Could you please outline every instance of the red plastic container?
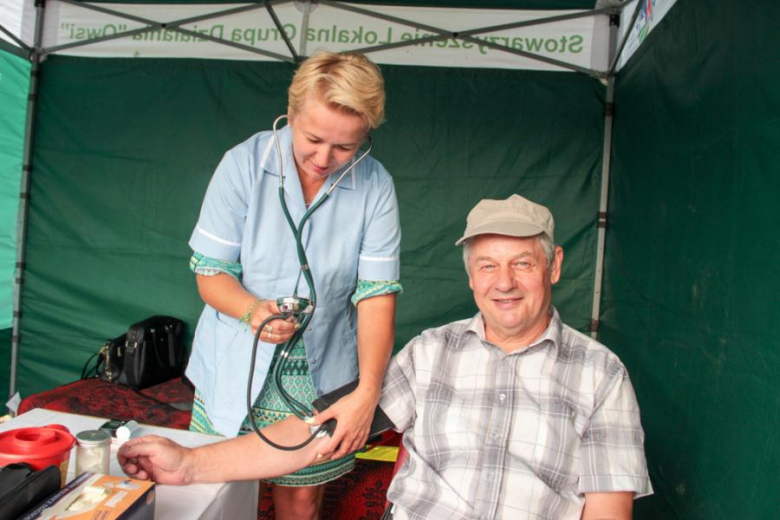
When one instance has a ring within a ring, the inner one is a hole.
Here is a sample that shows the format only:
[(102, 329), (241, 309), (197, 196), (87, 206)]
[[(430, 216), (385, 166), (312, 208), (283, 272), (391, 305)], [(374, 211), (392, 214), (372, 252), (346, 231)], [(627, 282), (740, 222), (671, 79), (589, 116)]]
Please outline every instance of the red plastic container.
[(52, 465), (57, 465), (60, 469), (62, 485), (66, 482), (66, 478), (71, 449), (75, 443), (75, 439), (66, 427), (54, 424), (43, 427), (29, 427), (0, 432), (0, 467), (14, 463), (24, 462), (29, 464), (36, 470), (40, 470)]

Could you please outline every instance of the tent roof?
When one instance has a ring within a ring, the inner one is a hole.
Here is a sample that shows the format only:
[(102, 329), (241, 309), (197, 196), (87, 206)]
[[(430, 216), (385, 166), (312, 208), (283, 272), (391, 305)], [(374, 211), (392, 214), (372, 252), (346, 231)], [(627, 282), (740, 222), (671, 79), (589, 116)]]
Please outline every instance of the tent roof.
[[(579, 9), (584, 10), (605, 5), (621, 5), (629, 2), (620, 0), (605, 1), (601, 0), (421, 0), (395, 0), (381, 1), (349, 0), (349, 3), (371, 5), (385, 5), (425, 7), (436, 7), (502, 9), (555, 10)], [(216, 0), (100, 0), (92, 3), (119, 4), (225, 4), (248, 3), (263, 3), (258, 1)]]
[[(376, 62), (384, 64), (503, 68), (527, 68), (543, 70), (572, 70), (599, 77), (609, 75), (606, 14), (618, 13), (627, 0), (452, 0), (447, 2), (401, 0), (380, 2), (360, 0), (351, 2), (313, 1), (314, 10), (305, 10), (305, 2), (282, 0), (271, 2), (224, 0), (111, 0), (87, 3), (82, 0), (59, 0), (53, 10), (47, 9), (41, 56), (59, 52), (81, 56), (184, 57), (296, 61), (318, 48), (371, 53)], [(30, 0), (13, 0), (21, 7), (16, 23), (9, 22), (15, 34), (3, 30), (19, 47), (15, 50), (4, 44), (3, 48), (20, 55), (33, 50), (33, 13)], [(252, 19), (244, 16), (251, 11)]]

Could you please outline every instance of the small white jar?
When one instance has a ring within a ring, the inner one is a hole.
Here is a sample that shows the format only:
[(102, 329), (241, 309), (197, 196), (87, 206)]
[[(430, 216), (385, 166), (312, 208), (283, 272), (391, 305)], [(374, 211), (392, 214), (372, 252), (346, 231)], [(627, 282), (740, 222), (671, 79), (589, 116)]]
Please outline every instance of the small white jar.
[(85, 472), (109, 474), (110, 458), (111, 435), (105, 431), (95, 430), (81, 431), (76, 436), (77, 443), (76, 462), (76, 476), (80, 475)]

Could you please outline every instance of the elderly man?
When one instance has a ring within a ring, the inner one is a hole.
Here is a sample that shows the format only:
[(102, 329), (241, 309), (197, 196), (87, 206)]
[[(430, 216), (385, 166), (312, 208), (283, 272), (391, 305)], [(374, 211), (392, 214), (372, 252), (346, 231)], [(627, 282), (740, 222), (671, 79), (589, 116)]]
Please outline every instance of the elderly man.
[[(393, 502), (393, 519), (631, 519), (632, 499), (652, 492), (646, 468), (638, 406), (625, 367), (609, 349), (563, 324), (551, 302), (552, 285), (559, 280), (564, 251), (553, 242), (554, 220), (548, 209), (515, 195), (505, 200), (482, 200), (469, 214), (465, 235), (456, 244), (463, 244), (465, 264), (479, 313), (475, 317), (422, 332), (393, 358), (385, 378), (380, 405), (403, 438), (410, 457), (392, 481), (387, 497)], [(274, 451), (252, 435), (189, 451), (160, 439), (140, 439), (124, 445), (119, 457), (128, 474), (170, 483), (244, 479), (286, 472), (330, 454), (336, 447), (324, 438), (295, 453)], [(263, 430), (270, 436), (290, 443), (307, 437), (308, 428), (296, 419)], [(317, 417), (318, 424), (330, 418), (327, 410)]]

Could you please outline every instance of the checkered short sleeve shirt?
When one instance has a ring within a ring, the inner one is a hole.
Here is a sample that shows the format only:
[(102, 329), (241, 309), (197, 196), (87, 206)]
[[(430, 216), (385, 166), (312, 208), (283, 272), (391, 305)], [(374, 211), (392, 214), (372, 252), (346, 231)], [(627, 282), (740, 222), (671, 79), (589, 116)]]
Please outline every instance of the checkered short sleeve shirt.
[(580, 520), (586, 492), (633, 491), (637, 497), (652, 493), (643, 449), (644, 439), (637, 402), (625, 367), (609, 349), (563, 324), (554, 308), (552, 320), (544, 334), (531, 346), (508, 354), (486, 340), (482, 315), (426, 331), (414, 339), (392, 360), (385, 379), (381, 405), (399, 431), (405, 431), (403, 441), (410, 457), (392, 482), (387, 496), (396, 505), (394, 519), (522, 519)]

